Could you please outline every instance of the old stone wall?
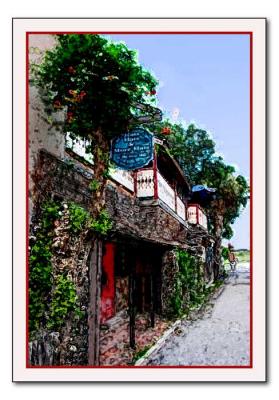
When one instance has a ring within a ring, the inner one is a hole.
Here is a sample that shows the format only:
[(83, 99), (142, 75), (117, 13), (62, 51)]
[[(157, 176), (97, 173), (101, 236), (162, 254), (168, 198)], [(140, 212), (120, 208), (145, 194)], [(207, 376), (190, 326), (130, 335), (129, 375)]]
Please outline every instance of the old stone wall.
[(107, 185), (106, 192), (106, 207), (114, 223), (114, 231), (124, 236), (129, 236), (138, 239), (146, 240), (163, 245), (167, 245), (185, 247), (187, 238), (188, 228), (175, 218), (156, 201), (150, 203), (150, 205), (144, 205), (141, 200), (128, 195), (126, 191), (117, 189), (111, 185)]
[[(187, 308), (189, 301), (189, 292), (181, 287), (179, 276), (179, 266), (176, 258), (176, 254), (175, 250), (168, 250), (163, 254), (162, 265), (162, 274), (161, 278), (162, 282), (161, 296), (162, 308), (162, 315), (172, 317), (174, 312), (175, 307), (173, 303), (175, 297), (178, 297), (181, 303), (180, 307), (185, 310)], [(197, 262), (196, 268), (197, 268), (196, 272), (201, 284), (212, 282), (212, 273), (209, 275), (205, 257), (205, 248), (212, 239), (204, 229), (193, 225), (189, 230), (187, 238), (187, 252), (195, 258)]]
[(206, 255), (209, 247), (213, 245), (215, 239), (210, 235), (202, 227), (194, 226), (194, 225), (189, 227), (188, 238), (188, 252), (196, 258), (198, 258), (201, 262), (203, 269), (202, 273), (204, 277), (205, 283), (210, 283), (214, 280), (213, 269), (213, 257), (211, 262), (208, 262)]
[[(87, 209), (89, 207), (91, 192), (88, 188), (92, 174), (85, 169), (79, 167), (78, 163), (75, 165), (69, 162), (62, 161), (53, 155), (43, 150), (40, 150), (37, 162), (34, 167), (32, 175), (33, 187), (32, 196), (34, 201), (34, 205), (40, 205), (46, 198), (54, 198), (61, 199), (61, 201), (72, 201), (82, 206)], [(36, 215), (35, 211), (32, 215)]]
[[(29, 360), (31, 365), (86, 365), (88, 356), (88, 335), (87, 312), (89, 299), (88, 258), (91, 247), (91, 243), (85, 240), (85, 233), (76, 236), (70, 233), (68, 204), (64, 202), (60, 217), (55, 223), (54, 236), (52, 240), (52, 278), (54, 282), (58, 276), (62, 275), (66, 277), (73, 283), (76, 290), (77, 300), (77, 306), (81, 312), (79, 318), (73, 311), (68, 315), (58, 332), (47, 330), (37, 332), (36, 336), (29, 344)], [(36, 224), (33, 229), (36, 233)]]
[[(162, 258), (162, 280), (161, 295), (161, 299), (162, 315), (166, 316), (170, 316), (173, 312), (172, 301), (174, 296), (177, 289), (176, 286), (177, 276), (179, 272), (179, 267), (174, 250), (167, 250), (164, 254)], [(182, 290), (181, 295), (182, 297)]]
[[(133, 238), (137, 240), (145, 240), (163, 245), (186, 247), (186, 243), (188, 232), (187, 227), (165, 210), (159, 203), (155, 202), (150, 205), (142, 205), (141, 200), (134, 197), (127, 191), (116, 186), (109, 182), (106, 188), (106, 207), (113, 221), (113, 227), (112, 234)], [(85, 207), (89, 208), (91, 193), (89, 186), (92, 175), (88, 168), (83, 167), (77, 162), (74, 164), (63, 161), (51, 154), (45, 151), (41, 151), (39, 156), (32, 176), (34, 184), (33, 194), (34, 202), (41, 203), (44, 197), (51, 196), (55, 196), (66, 201), (72, 201)]]

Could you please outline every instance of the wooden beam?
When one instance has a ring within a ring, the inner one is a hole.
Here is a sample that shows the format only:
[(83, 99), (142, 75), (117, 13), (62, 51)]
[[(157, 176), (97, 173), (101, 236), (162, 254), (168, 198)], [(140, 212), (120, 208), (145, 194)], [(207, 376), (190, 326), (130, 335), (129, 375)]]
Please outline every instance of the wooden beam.
[(157, 171), (158, 173), (157, 166), (157, 154), (154, 146), (154, 150), (153, 167), (153, 172), (154, 190), (154, 199), (158, 199), (158, 180)]
[(135, 304), (135, 257), (134, 253), (131, 257), (131, 267), (129, 277), (129, 333), (130, 347), (134, 349), (135, 349), (136, 345), (135, 340), (135, 319), (136, 315)]
[(92, 250), (90, 255), (89, 272), (89, 296), (88, 319), (88, 365), (99, 365), (99, 356), (100, 334), (100, 319), (101, 285), (102, 256), (102, 241), (98, 239), (95, 239)]
[[(154, 303), (154, 280), (153, 273), (151, 273), (150, 278), (150, 324), (152, 328), (155, 326), (155, 320)], [(154, 264), (153, 267), (154, 269)]]

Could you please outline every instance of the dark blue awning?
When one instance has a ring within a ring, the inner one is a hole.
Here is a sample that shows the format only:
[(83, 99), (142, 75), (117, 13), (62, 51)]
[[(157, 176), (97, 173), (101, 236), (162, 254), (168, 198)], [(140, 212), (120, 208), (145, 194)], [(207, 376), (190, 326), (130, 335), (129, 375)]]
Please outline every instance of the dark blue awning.
[(205, 205), (211, 201), (215, 198), (216, 189), (214, 188), (208, 188), (207, 186), (203, 185), (196, 185), (192, 187), (192, 196), (191, 201), (196, 202), (202, 205)]
[(216, 192), (216, 189), (214, 188), (208, 188), (207, 186), (203, 185), (196, 185), (192, 187), (192, 192), (198, 192), (202, 191), (210, 193), (212, 193)]

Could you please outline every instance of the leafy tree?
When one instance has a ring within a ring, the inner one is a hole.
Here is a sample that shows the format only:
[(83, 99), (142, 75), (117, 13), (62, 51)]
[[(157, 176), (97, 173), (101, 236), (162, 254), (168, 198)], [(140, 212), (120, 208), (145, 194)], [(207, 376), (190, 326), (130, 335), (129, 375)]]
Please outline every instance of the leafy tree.
[[(249, 198), (249, 187), (246, 179), (240, 175), (236, 176), (234, 167), (226, 164), (222, 158), (216, 154), (215, 147), (215, 143), (206, 131), (198, 128), (191, 124), (185, 129), (182, 124), (173, 124), (167, 120), (154, 124), (154, 128), (158, 136), (164, 138), (169, 147), (169, 151), (179, 162), (185, 174), (193, 185), (198, 184), (203, 184), (216, 189), (216, 199), (209, 204), (207, 208), (207, 212), (210, 222), (210, 232), (216, 237), (214, 249), (215, 267), (215, 277), (218, 277), (221, 254), (221, 246), (222, 238), (230, 239), (234, 235), (231, 226), (239, 216), (241, 212), (246, 205)], [(167, 135), (163, 134), (168, 128)]]
[(210, 205), (208, 212), (212, 225), (214, 234), (216, 238), (214, 247), (215, 265), (215, 276), (218, 276), (221, 254), (221, 248), (222, 238), (230, 239), (233, 235), (233, 232), (231, 226), (239, 216), (241, 212), (245, 207), (249, 198), (249, 187), (245, 178), (241, 175), (235, 176), (235, 169), (231, 166), (225, 164), (221, 159), (208, 162), (205, 171), (205, 177), (207, 180), (207, 184), (216, 187), (217, 191), (217, 197)]
[[(159, 123), (152, 124), (152, 129), (161, 139), (165, 139), (171, 154), (177, 159), (183, 170), (185, 175), (190, 180), (193, 185), (201, 183), (204, 176), (204, 170), (206, 162), (214, 157), (215, 153), (215, 144), (206, 131), (201, 129), (196, 128), (193, 124), (189, 125), (187, 129), (181, 124), (172, 124), (168, 119)], [(169, 129), (168, 134), (164, 134), (166, 128)]]
[[(89, 139), (94, 162), (94, 178), (99, 184), (92, 193), (92, 203), (91, 212), (93, 216), (97, 216), (104, 207), (104, 198), (103, 194), (109, 163), (109, 145), (112, 138), (126, 131), (131, 121), (140, 115), (142, 108), (151, 110), (156, 101), (156, 79), (138, 63), (136, 52), (127, 48), (125, 44), (113, 42), (99, 35), (93, 34), (62, 34), (57, 36), (57, 45), (52, 49), (46, 52), (42, 64), (33, 67), (35, 83), (42, 88), (44, 101), (51, 112), (60, 109), (66, 110), (66, 118), (64, 126), (64, 133), (69, 132), (73, 139), (78, 138)], [(142, 107), (138, 108), (139, 103)]]

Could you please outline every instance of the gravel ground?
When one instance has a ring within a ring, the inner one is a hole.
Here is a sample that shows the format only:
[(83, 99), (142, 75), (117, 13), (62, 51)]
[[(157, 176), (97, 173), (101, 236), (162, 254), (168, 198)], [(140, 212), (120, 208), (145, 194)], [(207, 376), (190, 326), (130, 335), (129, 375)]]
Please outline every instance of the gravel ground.
[(216, 300), (212, 300), (206, 307), (193, 321), (183, 321), (181, 327), (174, 332), (167, 340), (161, 349), (151, 356), (146, 365), (190, 365), (194, 366), (205, 365), (226, 366), (245, 365), (249, 365), (249, 309), (250, 305), (249, 298), (249, 263), (243, 263), (238, 265), (236, 272), (230, 274), (223, 292)]

